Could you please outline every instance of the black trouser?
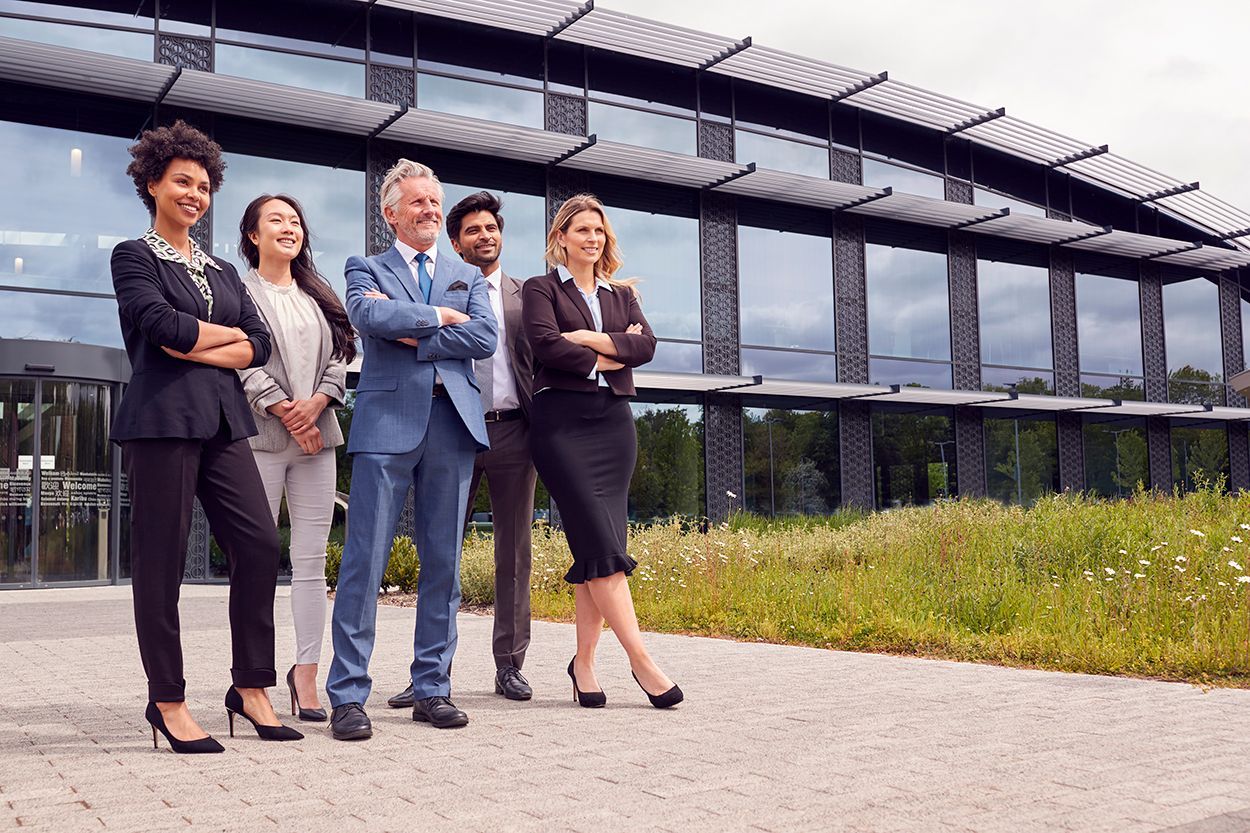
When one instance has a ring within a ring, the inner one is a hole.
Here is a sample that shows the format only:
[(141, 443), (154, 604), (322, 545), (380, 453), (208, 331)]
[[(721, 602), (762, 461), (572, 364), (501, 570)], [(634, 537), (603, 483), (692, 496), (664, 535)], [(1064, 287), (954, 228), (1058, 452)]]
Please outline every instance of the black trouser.
[(231, 441), (224, 422), (216, 437), (206, 440), (180, 439), (139, 439), (121, 443), (130, 499), (132, 589), (139, 650), (148, 681), (148, 699), (158, 702), (183, 701), (185, 685), (179, 625), (178, 604), (194, 498), (199, 497), (216, 541), (226, 555), (230, 585), (229, 612), (233, 652), (232, 677), (234, 686), (256, 688), (276, 685), (273, 608), (279, 557), (278, 537), (252, 453), (246, 440)]

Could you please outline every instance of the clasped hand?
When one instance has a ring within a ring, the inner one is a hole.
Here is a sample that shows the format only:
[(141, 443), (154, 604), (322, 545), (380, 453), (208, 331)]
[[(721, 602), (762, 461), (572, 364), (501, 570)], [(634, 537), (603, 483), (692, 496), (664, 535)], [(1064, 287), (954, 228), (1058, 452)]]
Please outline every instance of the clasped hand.
[(287, 399), (268, 407), (268, 412), (280, 419), (305, 454), (316, 454), (324, 448), (323, 439), (316, 422), (328, 403), (328, 399), (324, 394), (316, 393), (308, 399), (291, 401)]
[[(562, 337), (575, 344), (589, 348), (598, 352), (595, 369), (597, 372), (619, 370), (625, 365), (613, 357), (601, 352), (599, 348), (604, 344), (603, 340), (606, 334), (597, 331), (581, 329), (561, 333)], [(629, 325), (624, 332), (628, 334), (643, 334), (642, 326), (637, 323)]]
[[(467, 314), (453, 308), (437, 306), (433, 308), (437, 311), (439, 318), (439, 326), (449, 326), (467, 322), (471, 319)], [(363, 293), (364, 297), (382, 300), (391, 300), (389, 296), (379, 291), (368, 291)], [(413, 338), (399, 338), (398, 342), (414, 347), (419, 346), (418, 340)]]

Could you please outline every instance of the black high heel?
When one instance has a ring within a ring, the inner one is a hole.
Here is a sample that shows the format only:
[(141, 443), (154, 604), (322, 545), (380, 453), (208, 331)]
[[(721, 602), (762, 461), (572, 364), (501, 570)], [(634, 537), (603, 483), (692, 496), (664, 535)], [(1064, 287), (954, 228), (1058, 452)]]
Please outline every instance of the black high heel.
[(300, 706), (293, 675), (297, 665), (293, 665), (286, 676), (286, 681), (290, 692), (292, 715), (297, 716), (299, 720), (307, 722), (323, 722), (327, 720), (327, 712), (323, 709), (306, 709)]
[(246, 719), (252, 724), (258, 735), (262, 740), (283, 741), (290, 741), (303, 739), (303, 734), (296, 730), (282, 725), (276, 726), (269, 726), (260, 724), (245, 712), (243, 700), (235, 687), (231, 686), (227, 691), (225, 697), (225, 705), (228, 715), (230, 727), (230, 736), (234, 738), (234, 718), (236, 714)]
[(568, 673), (572, 681), (574, 700), (581, 706), (587, 708), (603, 708), (606, 704), (606, 695), (603, 691), (595, 692), (583, 692), (579, 690), (576, 677), (574, 671), (574, 660), (570, 660), (568, 668)]
[(631, 675), (643, 690), (653, 707), (664, 709), (674, 706), (682, 702), (684, 698), (683, 691), (675, 684), (667, 691), (659, 695), (653, 695), (642, 686), (635, 673), (631, 670)]
[(145, 711), (145, 718), (152, 728), (154, 749), (157, 748), (157, 732), (162, 733), (175, 753), (188, 754), (220, 753), (224, 751), (224, 747), (210, 736), (193, 740), (181, 740), (173, 736), (167, 727), (162, 714), (155, 702), (149, 701)]

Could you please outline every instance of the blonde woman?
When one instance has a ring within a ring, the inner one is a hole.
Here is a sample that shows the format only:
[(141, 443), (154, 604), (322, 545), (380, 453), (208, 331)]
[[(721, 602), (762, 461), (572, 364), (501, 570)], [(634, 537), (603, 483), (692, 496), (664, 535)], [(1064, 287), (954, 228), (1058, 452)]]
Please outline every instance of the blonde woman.
[(632, 281), (614, 277), (623, 260), (603, 205), (592, 195), (577, 195), (561, 205), (548, 235), (546, 259), (552, 271), (524, 282), (522, 322), (534, 353), (534, 396), (531, 408), (531, 448), (536, 469), (558, 506), (574, 562), (564, 579), (575, 585), (577, 652), (568, 669), (575, 699), (582, 707), (603, 707), (607, 700), (595, 677), (595, 651), (605, 620), (626, 650), (633, 675), (655, 708), (668, 708), (682, 701), (682, 691), (656, 665), (643, 644), (627, 580), (637, 563), (627, 554), (627, 499), (637, 451), (636, 433), (629, 401), (635, 393), (631, 369), (651, 361), (657, 342), (644, 316)]

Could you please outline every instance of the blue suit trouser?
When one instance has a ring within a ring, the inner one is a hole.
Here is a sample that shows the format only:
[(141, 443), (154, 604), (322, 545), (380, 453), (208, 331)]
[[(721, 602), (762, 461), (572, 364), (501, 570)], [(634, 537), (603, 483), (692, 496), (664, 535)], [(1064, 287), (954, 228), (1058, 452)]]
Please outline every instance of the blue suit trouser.
[(475, 442), (449, 398), (434, 398), (426, 434), (415, 450), (397, 454), (359, 452), (354, 455), (347, 537), (341, 562), (332, 618), (333, 660), (328, 674), (327, 691), (332, 706), (366, 702), (372, 688), (368, 667), (375, 640), (377, 596), (389, 557), (396, 526), (411, 484), (414, 488), (414, 541), (420, 561), (411, 681), (416, 699), (450, 695), (450, 666), (457, 644), (456, 614), (460, 603), (459, 569), (467, 495), (476, 453)]

